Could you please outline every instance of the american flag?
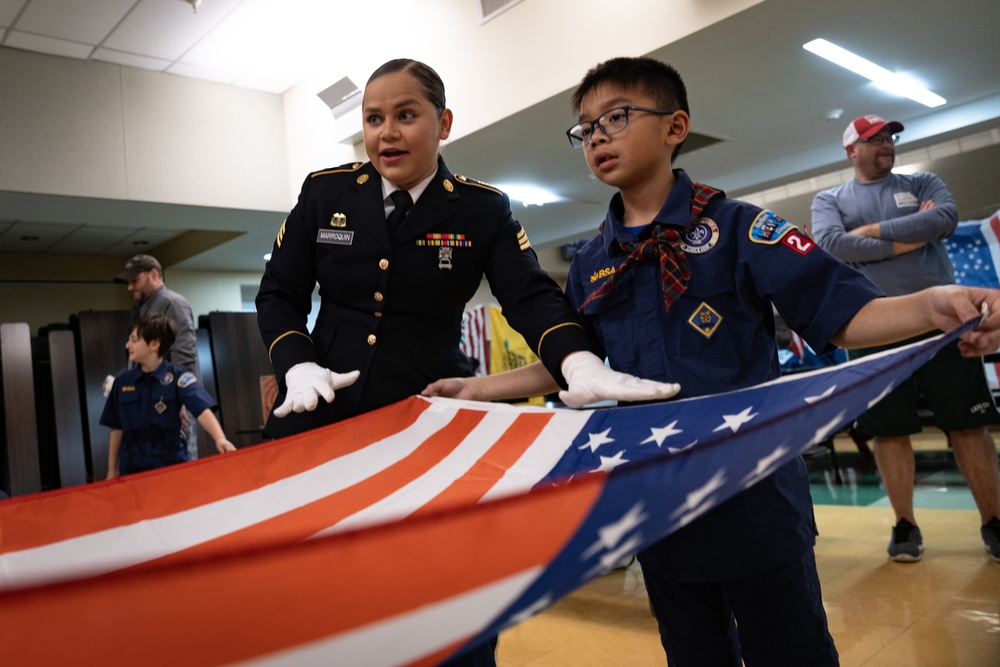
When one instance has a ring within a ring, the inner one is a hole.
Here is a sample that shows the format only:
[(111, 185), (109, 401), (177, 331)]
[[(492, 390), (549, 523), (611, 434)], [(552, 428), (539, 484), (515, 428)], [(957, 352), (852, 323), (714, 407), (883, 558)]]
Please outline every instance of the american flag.
[(462, 334), (460, 346), (461, 351), (469, 358), (479, 361), (474, 374), (479, 377), (488, 374), (490, 366), (489, 355), (489, 342), (487, 334), (489, 315), (486, 305), (479, 305), (464, 311), (462, 321)]
[(963, 285), (993, 288), (1000, 288), (1000, 277), (997, 270), (1000, 264), (1000, 210), (987, 219), (961, 222), (954, 233), (948, 238), (944, 240), (944, 244), (954, 267), (956, 283)]
[(685, 525), (837, 431), (956, 336), (958, 331), (891, 352), (729, 393), (649, 405), (597, 410), (547, 409), (416, 397), (341, 423), (282, 440), (137, 475), (0, 502), (0, 653), (5, 664), (68, 664), (88, 655), (106, 665), (430, 665), (526, 619), (633, 553)]

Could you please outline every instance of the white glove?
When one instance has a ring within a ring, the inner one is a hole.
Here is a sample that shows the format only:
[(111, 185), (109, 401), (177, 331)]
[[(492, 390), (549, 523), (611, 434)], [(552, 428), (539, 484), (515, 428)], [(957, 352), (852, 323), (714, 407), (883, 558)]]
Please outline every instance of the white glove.
[(287, 390), (285, 401), (273, 411), (276, 417), (285, 417), (293, 411), (297, 413), (315, 410), (320, 396), (329, 403), (334, 400), (336, 390), (349, 386), (357, 380), (360, 374), (357, 370), (344, 374), (335, 373), (312, 362), (298, 363), (287, 371), (285, 378)]
[(102, 390), (104, 398), (108, 398), (112, 390), (115, 379), (115, 377), (111, 375), (107, 375), (102, 384)]
[(563, 403), (571, 407), (578, 407), (603, 400), (634, 401), (646, 401), (667, 399), (678, 393), (680, 389), (679, 384), (658, 382), (639, 378), (610, 369), (593, 353), (582, 351), (570, 354), (562, 361), (561, 370), (568, 384), (568, 390), (559, 391), (559, 396)]

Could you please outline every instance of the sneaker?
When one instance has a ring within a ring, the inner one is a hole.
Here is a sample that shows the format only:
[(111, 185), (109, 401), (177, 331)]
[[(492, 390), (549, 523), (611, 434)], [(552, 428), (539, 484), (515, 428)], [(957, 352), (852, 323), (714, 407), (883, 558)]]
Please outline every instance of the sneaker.
[(994, 561), (1000, 562), (1000, 518), (994, 517), (981, 527), (981, 533), (984, 543), (984, 547), (985, 551), (989, 552)]
[(902, 518), (892, 529), (892, 536), (887, 551), (890, 559), (899, 562), (915, 562), (921, 560), (924, 548), (919, 527)]

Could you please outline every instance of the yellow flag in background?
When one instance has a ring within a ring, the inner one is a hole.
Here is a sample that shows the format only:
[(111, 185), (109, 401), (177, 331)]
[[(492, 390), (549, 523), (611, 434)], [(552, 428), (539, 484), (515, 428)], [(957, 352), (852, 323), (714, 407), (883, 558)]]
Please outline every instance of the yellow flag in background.
[[(518, 368), (539, 360), (520, 334), (509, 325), (498, 307), (489, 306), (489, 316), (491, 336), (490, 343), (490, 375)], [(532, 405), (544, 405), (544, 397), (533, 397), (526, 402)]]

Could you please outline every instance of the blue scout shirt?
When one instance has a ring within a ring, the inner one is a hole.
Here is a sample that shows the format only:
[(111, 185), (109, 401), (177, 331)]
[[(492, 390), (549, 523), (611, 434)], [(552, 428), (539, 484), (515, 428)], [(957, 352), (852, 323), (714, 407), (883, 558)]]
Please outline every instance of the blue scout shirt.
[(217, 404), (192, 374), (177, 367), (164, 360), (156, 370), (145, 374), (138, 366), (117, 375), (100, 420), (101, 425), (124, 431), (119, 458), (119, 474), (127, 474), (187, 461), (189, 456), (181, 438), (180, 410), (183, 404), (194, 420), (206, 409), (214, 409)]
[[(679, 398), (719, 393), (759, 384), (779, 376), (772, 303), (788, 324), (818, 351), (831, 349), (830, 340), (863, 305), (883, 294), (858, 272), (825, 253), (816, 243), (773, 213), (744, 202), (719, 197), (711, 201), (695, 224), (684, 233), (682, 243), (692, 271), (687, 290), (667, 313), (664, 308), (659, 266), (656, 262), (643, 262), (623, 275), (612, 292), (586, 305), (581, 315), (603, 346), (613, 369), (649, 379), (680, 383)], [(661, 573), (692, 581), (726, 580), (752, 575), (782, 564), (813, 545), (816, 532), (804, 462), (797, 460), (649, 549)], [(602, 231), (575, 255), (567, 281), (567, 294), (577, 307), (625, 260), (615, 241), (626, 245), (634, 236), (624, 227), (621, 194), (614, 195)], [(682, 170), (675, 170), (676, 183), (655, 221), (684, 228), (690, 226), (692, 182)]]

